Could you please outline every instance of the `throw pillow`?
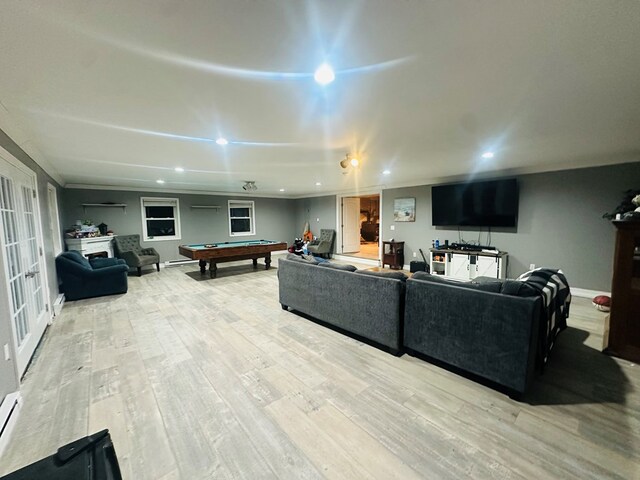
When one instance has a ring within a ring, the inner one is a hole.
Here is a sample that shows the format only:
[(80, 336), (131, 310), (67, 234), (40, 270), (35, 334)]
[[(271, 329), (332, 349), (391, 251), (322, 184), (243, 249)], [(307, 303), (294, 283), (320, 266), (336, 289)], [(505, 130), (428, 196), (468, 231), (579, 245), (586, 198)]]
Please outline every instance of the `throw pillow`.
[(527, 283), (519, 280), (505, 280), (499, 293), (512, 296), (529, 297), (533, 297), (539, 295), (539, 293), (537, 290)]
[(351, 265), (346, 265), (329, 262), (325, 262), (317, 264), (319, 267), (323, 267), (328, 268), (345, 271), (351, 272), (355, 272), (357, 269), (355, 266)]
[(395, 279), (403, 281), (403, 282), (407, 280), (407, 275), (402, 272), (392, 271), (384, 271), (362, 270), (357, 270), (356, 273), (366, 275), (378, 277)]

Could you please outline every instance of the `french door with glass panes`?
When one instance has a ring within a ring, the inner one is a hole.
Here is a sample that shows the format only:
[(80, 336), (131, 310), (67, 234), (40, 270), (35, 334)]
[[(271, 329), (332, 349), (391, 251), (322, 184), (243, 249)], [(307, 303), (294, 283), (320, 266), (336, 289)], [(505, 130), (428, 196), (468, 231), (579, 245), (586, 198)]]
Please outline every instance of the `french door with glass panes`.
[[(16, 363), (19, 376), (23, 375), (43, 333), (50, 317), (46, 306), (44, 264), (40, 226), (39, 208), (37, 201), (35, 174), (25, 167), (11, 161), (0, 150), (0, 245), (4, 272), (0, 272), (5, 278), (6, 291), (0, 292), (0, 300), (8, 300), (9, 306), (8, 310), (14, 338)], [(7, 321), (3, 317), (0, 321)]]

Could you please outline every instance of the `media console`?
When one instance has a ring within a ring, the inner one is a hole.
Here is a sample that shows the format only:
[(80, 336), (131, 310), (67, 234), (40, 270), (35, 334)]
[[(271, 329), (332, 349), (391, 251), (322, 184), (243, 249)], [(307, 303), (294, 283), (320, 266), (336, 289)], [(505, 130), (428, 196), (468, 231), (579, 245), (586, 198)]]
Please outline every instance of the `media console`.
[(435, 248), (430, 249), (430, 250), (430, 268), (432, 274), (441, 275), (451, 278), (462, 280), (469, 280), (481, 276), (490, 277), (498, 279), (505, 279), (508, 265), (508, 253), (495, 250), (490, 251), (486, 250), (477, 251)]

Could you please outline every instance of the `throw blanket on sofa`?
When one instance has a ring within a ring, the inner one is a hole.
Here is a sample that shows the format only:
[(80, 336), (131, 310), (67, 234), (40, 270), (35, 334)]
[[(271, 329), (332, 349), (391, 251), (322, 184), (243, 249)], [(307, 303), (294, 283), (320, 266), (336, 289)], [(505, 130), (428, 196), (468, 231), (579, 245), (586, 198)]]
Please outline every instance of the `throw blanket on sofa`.
[(566, 318), (568, 318), (571, 299), (570, 289), (566, 278), (561, 270), (540, 268), (522, 274), (517, 280), (525, 282), (539, 293), (543, 299), (543, 321), (540, 325), (540, 347), (538, 353), (539, 364), (543, 366), (546, 362), (555, 340), (559, 332), (567, 328)]

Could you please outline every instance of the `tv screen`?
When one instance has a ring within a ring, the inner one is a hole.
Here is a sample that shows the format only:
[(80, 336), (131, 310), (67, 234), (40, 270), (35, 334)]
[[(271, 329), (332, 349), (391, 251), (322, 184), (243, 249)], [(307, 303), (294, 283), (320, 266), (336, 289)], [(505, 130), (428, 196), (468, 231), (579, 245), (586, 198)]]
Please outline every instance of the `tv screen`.
[(432, 217), (434, 226), (470, 226), (513, 227), (517, 226), (518, 202), (518, 185), (516, 179), (505, 179), (507, 180), (484, 181), (446, 185), (432, 187)]

